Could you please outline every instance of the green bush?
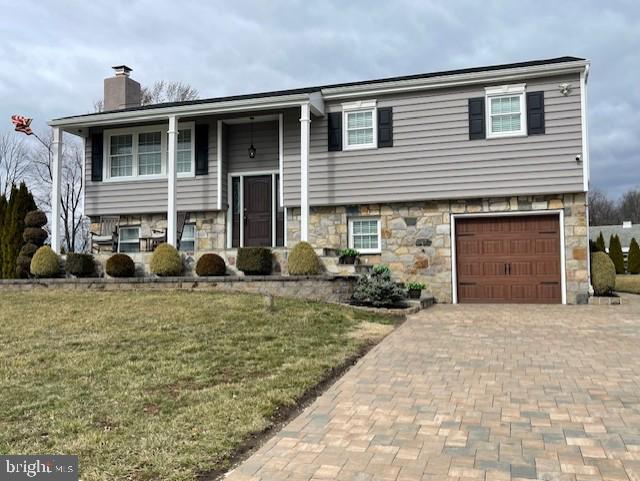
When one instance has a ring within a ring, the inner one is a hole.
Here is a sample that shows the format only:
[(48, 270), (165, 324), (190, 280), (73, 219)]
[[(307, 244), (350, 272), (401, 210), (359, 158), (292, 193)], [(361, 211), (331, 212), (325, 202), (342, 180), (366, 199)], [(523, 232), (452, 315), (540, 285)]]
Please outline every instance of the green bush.
[(420, 282), (410, 282), (409, 284), (408, 282), (407, 289), (410, 290), (421, 290), (425, 289), (426, 285), (424, 283)]
[(66, 273), (79, 277), (89, 277), (95, 274), (94, 258), (91, 254), (81, 253), (69, 253), (66, 258), (65, 269)]
[(119, 254), (112, 255), (106, 262), (106, 272), (109, 276), (118, 278), (133, 277), (135, 276), (135, 264), (131, 257), (125, 254)]
[(26, 227), (39, 228), (44, 226), (48, 223), (47, 217), (45, 213), (39, 210), (35, 210), (27, 213), (25, 217), (24, 222)]
[(47, 238), (48, 234), (44, 229), (37, 227), (26, 227), (23, 232), (23, 239), (26, 243), (30, 243), (34, 244), (38, 246), (42, 246)]
[(383, 264), (379, 264), (373, 267), (373, 273), (378, 275), (389, 274), (390, 276), (390, 268), (387, 266)]
[(48, 246), (41, 246), (36, 252), (31, 260), (30, 269), (31, 274), (37, 277), (42, 278), (56, 277), (60, 271), (60, 264), (58, 255)]
[(640, 247), (637, 242), (635, 238), (632, 238), (629, 249), (627, 266), (629, 274), (640, 274)]
[(159, 276), (181, 276), (183, 268), (181, 256), (175, 247), (166, 243), (162, 243), (153, 252), (150, 263), (150, 271)]
[(625, 274), (624, 257), (620, 241), (618, 235), (612, 235), (610, 239), (609, 250), (609, 256), (613, 262), (615, 269), (616, 274)]
[(196, 265), (196, 272), (198, 276), (224, 276), (226, 273), (226, 265), (224, 260), (218, 255), (214, 253), (207, 253), (200, 257)]
[(600, 232), (598, 237), (595, 243), (595, 248), (597, 252), (606, 252), (606, 247), (604, 238), (602, 232)]
[(16, 260), (16, 274), (18, 278), (28, 278), (30, 274), (30, 267), (33, 256), (37, 250), (38, 246), (32, 243), (27, 243), (22, 246), (20, 251)]
[(246, 275), (269, 275), (272, 270), (272, 254), (270, 249), (262, 247), (247, 247), (243, 248), (239, 248), (236, 263), (237, 268)]
[(391, 307), (397, 305), (407, 297), (407, 293), (399, 284), (393, 281), (389, 270), (381, 268), (387, 266), (376, 266), (372, 274), (363, 276), (359, 279), (356, 285), (352, 300), (353, 304), (366, 305), (377, 307)]
[(591, 261), (591, 279), (595, 295), (600, 296), (610, 295), (615, 288), (616, 272), (613, 262), (607, 254), (602, 252), (597, 252), (593, 254)]
[(307, 242), (301, 241), (296, 244), (291, 251), (288, 258), (288, 271), (290, 275), (318, 275), (321, 271), (321, 265), (318, 257), (311, 245)]

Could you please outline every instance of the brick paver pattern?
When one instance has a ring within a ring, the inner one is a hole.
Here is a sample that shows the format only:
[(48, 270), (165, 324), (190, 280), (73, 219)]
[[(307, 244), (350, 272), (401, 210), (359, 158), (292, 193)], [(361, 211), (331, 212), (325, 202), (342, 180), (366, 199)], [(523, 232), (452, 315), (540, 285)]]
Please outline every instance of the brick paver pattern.
[(413, 316), (376, 347), (301, 414), (227, 477), (231, 481), (264, 480), (473, 480), (500, 481), (524, 479), (640, 481), (640, 304), (615, 306), (438, 306)]

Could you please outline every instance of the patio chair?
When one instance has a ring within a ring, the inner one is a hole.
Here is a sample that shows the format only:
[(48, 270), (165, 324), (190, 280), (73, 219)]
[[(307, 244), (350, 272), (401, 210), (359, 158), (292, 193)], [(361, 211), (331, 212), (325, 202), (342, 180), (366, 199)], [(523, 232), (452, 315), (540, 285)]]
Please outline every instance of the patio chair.
[(91, 232), (91, 246), (92, 252), (100, 252), (103, 247), (109, 247), (111, 252), (116, 252), (118, 244), (118, 230), (120, 218), (119, 216), (100, 216), (100, 229), (99, 233)]
[[(167, 229), (152, 229), (152, 235), (149, 240), (149, 250), (153, 251), (161, 244), (167, 242)], [(177, 248), (179, 249), (180, 242), (184, 229), (188, 212), (181, 211), (177, 213)]]

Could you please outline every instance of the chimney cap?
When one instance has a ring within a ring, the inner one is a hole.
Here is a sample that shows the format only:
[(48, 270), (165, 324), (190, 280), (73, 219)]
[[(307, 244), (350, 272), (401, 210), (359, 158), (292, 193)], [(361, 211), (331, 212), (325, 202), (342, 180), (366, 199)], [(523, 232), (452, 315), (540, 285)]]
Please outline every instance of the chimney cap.
[(632, 228), (632, 221), (628, 220), (627, 221), (623, 221), (622, 227), (624, 228), (622, 229)]
[(125, 65), (117, 65), (119, 66), (114, 66), (112, 67), (114, 70), (117, 76), (121, 75), (128, 76), (132, 70), (131, 68)]

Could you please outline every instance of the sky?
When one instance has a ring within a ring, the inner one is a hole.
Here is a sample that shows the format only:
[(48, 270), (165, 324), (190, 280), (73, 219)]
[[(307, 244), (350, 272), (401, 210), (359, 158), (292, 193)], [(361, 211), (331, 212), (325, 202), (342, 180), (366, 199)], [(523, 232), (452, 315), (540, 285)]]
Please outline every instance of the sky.
[(614, 197), (631, 188), (640, 187), (640, 0), (532, 1), (430, 1), (422, 0), (260, 1), (74, 0), (0, 0), (0, 131), (10, 129), (9, 115), (17, 113), (34, 117), (34, 125), (41, 128), (52, 118), (93, 111), (93, 102), (102, 97), (102, 79), (112, 75), (111, 65), (125, 64), (135, 69), (131, 76), (146, 86), (160, 79), (187, 82), (199, 91), (201, 98), (266, 91), (572, 55), (591, 60), (588, 103), (592, 185)]

